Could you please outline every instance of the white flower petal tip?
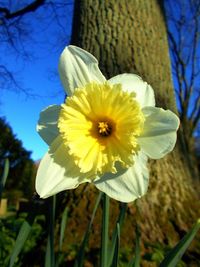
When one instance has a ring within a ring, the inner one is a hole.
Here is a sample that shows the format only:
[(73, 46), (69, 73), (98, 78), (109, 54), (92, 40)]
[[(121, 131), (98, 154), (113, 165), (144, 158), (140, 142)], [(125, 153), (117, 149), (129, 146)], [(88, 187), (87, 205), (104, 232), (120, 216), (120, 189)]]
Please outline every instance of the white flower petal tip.
[(101, 191), (102, 191), (112, 198), (121, 202), (127, 203), (132, 202), (137, 199), (142, 197), (147, 191), (149, 182), (149, 173), (147, 167), (147, 158), (144, 154), (140, 152), (137, 156), (134, 157), (134, 165), (131, 167), (125, 170), (119, 167), (117, 174), (106, 174), (102, 177), (94, 182), (95, 186)]
[(53, 141), (59, 134), (59, 132), (57, 126), (58, 119), (61, 107), (57, 105), (51, 105), (45, 109), (40, 113), (40, 117), (37, 126), (37, 130), (40, 135), (45, 142), (49, 145), (50, 145)]
[(145, 121), (143, 133), (141, 135), (138, 139), (138, 142), (141, 148), (150, 158), (154, 159), (158, 159), (163, 157), (167, 154), (172, 151), (175, 145), (177, 137), (177, 131), (179, 127), (180, 122), (178, 117), (174, 113), (169, 110), (164, 110), (161, 108), (147, 107), (142, 110), (145, 116)]
[(59, 135), (53, 142), (48, 151), (41, 161), (37, 172), (36, 181), (36, 191), (41, 198), (46, 198), (53, 195), (65, 190), (70, 189), (74, 189), (80, 184), (88, 181), (87, 177), (80, 174), (79, 169), (74, 163), (71, 159), (66, 148), (62, 142), (62, 140)]
[(155, 99), (154, 92), (152, 88), (147, 82), (143, 81), (141, 77), (135, 74), (120, 74), (110, 79), (109, 82), (113, 84), (118, 84), (118, 83), (122, 84), (123, 89), (128, 91), (131, 92), (135, 92), (137, 101), (140, 103), (141, 107), (150, 106), (155, 106)]
[(67, 95), (72, 95), (75, 89), (75, 88), (84, 86), (88, 83), (93, 81), (101, 83), (105, 82), (105, 78), (99, 69), (98, 64), (98, 62), (96, 58), (88, 52), (78, 47), (70, 45), (65, 48), (61, 55), (59, 65), (59, 69), (60, 77), (61, 79)]

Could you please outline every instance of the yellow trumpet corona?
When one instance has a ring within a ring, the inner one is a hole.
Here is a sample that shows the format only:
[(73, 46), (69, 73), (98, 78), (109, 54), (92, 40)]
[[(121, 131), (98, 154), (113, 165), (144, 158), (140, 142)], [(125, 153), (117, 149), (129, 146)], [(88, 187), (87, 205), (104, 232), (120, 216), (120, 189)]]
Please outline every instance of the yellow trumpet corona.
[(72, 96), (67, 98), (61, 109), (58, 121), (58, 127), (65, 145), (69, 148), (69, 152), (80, 169), (82, 173), (92, 172), (93, 176), (100, 175), (106, 172), (116, 173), (115, 162), (120, 162), (123, 167), (127, 168), (133, 164), (133, 155), (139, 150), (139, 146), (137, 142), (137, 138), (142, 132), (144, 121), (144, 117), (139, 104), (135, 98), (135, 94), (123, 91), (120, 84), (112, 85), (108, 83), (99, 84), (94, 82), (88, 84), (83, 88), (77, 88)]

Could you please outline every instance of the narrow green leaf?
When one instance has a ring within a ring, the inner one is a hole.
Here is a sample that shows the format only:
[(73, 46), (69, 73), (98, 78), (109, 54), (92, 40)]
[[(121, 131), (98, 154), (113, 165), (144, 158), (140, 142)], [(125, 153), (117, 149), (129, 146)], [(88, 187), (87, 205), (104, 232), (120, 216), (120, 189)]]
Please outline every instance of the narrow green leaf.
[(116, 243), (118, 236), (118, 224), (121, 230), (122, 225), (124, 221), (127, 208), (127, 203), (120, 203), (120, 210), (119, 217), (118, 217), (116, 225), (112, 235), (111, 245), (109, 247), (109, 251), (108, 266), (110, 266), (113, 260), (114, 255), (115, 251)]
[(102, 197), (103, 202), (102, 219), (102, 230), (101, 247), (100, 264), (101, 267), (107, 267), (108, 265), (108, 240), (109, 222), (109, 197), (105, 194), (103, 194), (103, 199)]
[(135, 254), (130, 261), (127, 267), (139, 267), (140, 265), (140, 237), (141, 233), (140, 232), (139, 227), (140, 226), (136, 225), (136, 232), (135, 247)]
[(164, 260), (163, 260), (159, 266), (162, 267), (175, 267), (178, 263), (188, 247), (194, 238), (200, 227), (200, 219), (198, 219), (196, 223), (192, 228), (179, 242), (167, 255)]
[(45, 257), (45, 267), (50, 267), (52, 266), (51, 263), (52, 262), (51, 257), (51, 246), (50, 235), (48, 235), (47, 239), (47, 243)]
[(63, 249), (62, 248), (62, 245), (63, 243), (65, 230), (68, 218), (68, 208), (67, 206), (64, 210), (64, 211), (62, 215), (61, 223), (60, 232), (59, 246), (59, 250)]
[(0, 198), (1, 200), (2, 193), (5, 186), (6, 181), (8, 176), (9, 170), (9, 160), (7, 157), (5, 160), (3, 173), (1, 177), (0, 178)]
[(117, 267), (118, 265), (119, 254), (120, 240), (120, 227), (119, 223), (116, 224), (117, 232), (117, 236), (115, 244), (115, 248), (114, 252), (113, 261), (111, 267)]
[(15, 262), (23, 247), (25, 242), (27, 239), (31, 230), (33, 222), (34, 222), (35, 214), (31, 213), (33, 214), (29, 214), (28, 218), (23, 223), (18, 234), (15, 244), (10, 257), (9, 267), (10, 267), (14, 266)]
[(77, 258), (75, 262), (74, 267), (82, 267), (83, 265), (85, 249), (87, 243), (89, 238), (89, 236), (93, 222), (96, 212), (103, 194), (104, 193), (100, 192), (96, 201), (91, 218), (90, 222), (89, 223), (88, 227), (86, 231), (82, 242), (79, 250)]
[(47, 220), (49, 223), (48, 236), (47, 240), (47, 244), (45, 258), (45, 267), (55, 267), (55, 260), (54, 243), (54, 225), (55, 219), (56, 201), (56, 195), (55, 195), (49, 199), (49, 210)]

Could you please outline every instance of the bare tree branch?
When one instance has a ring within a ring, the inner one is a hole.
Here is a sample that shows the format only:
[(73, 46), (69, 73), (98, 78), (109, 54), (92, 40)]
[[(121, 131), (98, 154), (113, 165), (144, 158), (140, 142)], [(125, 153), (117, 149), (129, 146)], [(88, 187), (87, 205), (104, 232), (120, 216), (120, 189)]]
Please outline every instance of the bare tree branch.
[[(0, 89), (12, 90), (18, 92), (22, 92), (28, 95), (30, 95), (29, 91), (19, 84), (19, 74), (23, 66), (23, 61), (31, 60), (35, 60), (34, 47), (37, 43), (43, 47), (42, 39), (37, 39), (36, 31), (40, 34), (44, 31), (49, 30), (49, 23), (54, 24), (62, 30), (57, 31), (56, 42), (60, 37), (60, 43), (66, 43), (67, 37), (65, 24), (63, 23), (66, 18), (64, 11), (68, 5), (74, 5), (72, 0), (67, 1), (57, 0), (53, 1), (37, 0), (32, 0), (30, 1), (24, 1), (23, 7), (21, 1), (17, 1), (19, 6), (16, 6), (14, 10), (11, 5), (12, 1), (6, 1), (5, 5), (3, 0), (0, 4), (0, 40), (1, 44), (0, 57), (1, 62), (0, 69)], [(19, 62), (22, 64), (11, 71), (7, 66), (7, 60), (5, 56), (3, 56), (5, 50), (7, 54), (9, 50), (9, 57), (13, 56), (14, 60), (20, 58)], [(42, 16), (39, 12), (39, 16), (34, 16), (34, 21), (31, 17), (31, 12), (36, 12), (40, 7), (46, 10), (46, 16)], [(46, 51), (51, 49), (52, 53), (52, 48), (56, 49), (55, 43), (46, 42), (45, 40)], [(35, 23), (37, 23), (41, 21), (40, 27), (35, 27)]]
[(175, 90), (178, 101), (179, 112), (180, 116), (183, 134), (184, 134), (185, 145), (189, 150), (191, 146), (191, 140), (196, 132), (196, 129), (200, 129), (200, 94), (199, 89), (200, 71), (200, 67), (199, 63), (200, 59), (200, 49), (199, 51), (200, 43), (200, 1), (186, 0), (179, 0), (175, 1), (171, 0), (165, 0), (166, 16), (168, 25), (170, 25), (168, 32), (171, 60), (172, 58), (172, 68), (175, 84)]
[(35, 0), (35, 1), (21, 9), (12, 13), (9, 9), (2, 7), (0, 7), (0, 11), (3, 15), (4, 14), (5, 19), (11, 19), (21, 16), (30, 12), (33, 12), (45, 3), (45, 0)]

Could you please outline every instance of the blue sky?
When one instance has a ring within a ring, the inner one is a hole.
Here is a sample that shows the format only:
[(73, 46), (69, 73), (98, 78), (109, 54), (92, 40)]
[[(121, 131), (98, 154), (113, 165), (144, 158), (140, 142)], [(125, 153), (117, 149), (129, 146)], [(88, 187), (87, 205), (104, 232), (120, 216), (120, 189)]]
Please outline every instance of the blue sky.
[(64, 98), (64, 92), (58, 76), (57, 66), (58, 66), (59, 57), (65, 45), (69, 43), (72, 25), (73, 1), (68, 1), (69, 4), (59, 10), (59, 22), (60, 26), (51, 18), (48, 19), (48, 10), (42, 7), (37, 12), (26, 15), (25, 22), (26, 24), (31, 26), (31, 30), (29, 30), (28, 40), (24, 40), (25, 49), (29, 52), (30, 59), (23, 58), (16, 53), (10, 48), (1, 46), (0, 50), (1, 56), (0, 61), (10, 70), (17, 73), (16, 78), (20, 85), (27, 90), (32, 96), (27, 95), (21, 92), (12, 91), (12, 87), (10, 90), (3, 90), (0, 97), (0, 116), (6, 118), (6, 120), (12, 128), (15, 136), (23, 142), (23, 145), (27, 150), (32, 151), (32, 158), (36, 160), (40, 159), (48, 149), (47, 145), (44, 142), (39, 136), (36, 131), (36, 126), (40, 111), (49, 105), (62, 103)]

